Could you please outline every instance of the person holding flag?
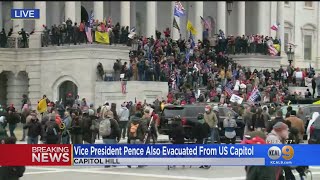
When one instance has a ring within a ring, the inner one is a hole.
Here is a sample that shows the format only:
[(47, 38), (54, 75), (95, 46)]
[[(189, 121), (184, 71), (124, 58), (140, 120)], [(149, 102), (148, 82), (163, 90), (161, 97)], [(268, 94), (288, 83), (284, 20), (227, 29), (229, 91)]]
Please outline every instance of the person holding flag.
[(47, 95), (43, 95), (43, 98), (40, 100), (39, 101), (37, 107), (38, 112), (43, 116), (43, 115), (47, 110), (47, 106), (49, 102), (50, 104), (50, 100), (45, 96)]
[(85, 32), (87, 39), (88, 42), (92, 44), (93, 40), (92, 33), (92, 29), (94, 21), (94, 15), (92, 10), (87, 24), (85, 28)]

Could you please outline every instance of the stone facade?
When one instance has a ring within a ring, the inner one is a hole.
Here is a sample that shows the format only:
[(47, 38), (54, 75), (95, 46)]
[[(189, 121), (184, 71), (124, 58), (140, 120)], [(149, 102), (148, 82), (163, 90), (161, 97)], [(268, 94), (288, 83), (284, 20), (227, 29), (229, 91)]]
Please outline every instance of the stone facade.
[[(99, 62), (103, 64), (105, 71), (111, 72), (116, 59), (122, 59), (123, 62), (128, 61), (129, 49), (122, 46), (118, 47), (94, 45), (85, 45), (81, 46), (55, 47), (46, 48), (26, 49), (0, 49), (0, 103), (14, 104), (17, 107), (21, 108), (21, 96), (27, 93), (34, 107), (38, 101), (45, 93), (50, 100), (59, 100), (59, 88), (64, 81), (71, 81), (77, 86), (80, 97), (85, 97), (88, 102), (104, 102), (103, 97), (111, 97), (114, 95), (108, 95), (108, 92), (113, 92), (121, 95), (120, 82), (96, 82), (97, 78), (96, 73), (96, 67)], [(132, 90), (125, 96), (121, 96), (122, 101), (127, 100), (129, 96), (133, 97), (137, 96), (143, 100), (145, 98), (154, 97), (158, 95), (162, 96), (168, 93), (167, 83), (151, 82), (147, 82), (147, 87), (144, 86), (143, 82), (128, 82), (128, 89)], [(97, 93), (104, 95), (97, 99)]]

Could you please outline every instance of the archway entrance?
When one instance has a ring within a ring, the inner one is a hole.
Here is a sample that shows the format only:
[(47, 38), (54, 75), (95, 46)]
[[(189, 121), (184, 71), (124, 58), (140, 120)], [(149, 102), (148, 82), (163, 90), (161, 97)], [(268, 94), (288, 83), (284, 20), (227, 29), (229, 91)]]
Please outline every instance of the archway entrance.
[(61, 101), (62, 99), (62, 103), (65, 105), (72, 105), (75, 98), (78, 93), (78, 88), (76, 84), (71, 81), (65, 81), (60, 85), (59, 90), (59, 97), (58, 101)]
[(82, 6), (81, 7), (81, 21), (88, 22), (89, 18), (89, 15), (86, 9)]
[(6, 72), (5, 73), (4, 71), (0, 73), (0, 105), (2, 106), (6, 106), (7, 104), (7, 82), (8, 80)]

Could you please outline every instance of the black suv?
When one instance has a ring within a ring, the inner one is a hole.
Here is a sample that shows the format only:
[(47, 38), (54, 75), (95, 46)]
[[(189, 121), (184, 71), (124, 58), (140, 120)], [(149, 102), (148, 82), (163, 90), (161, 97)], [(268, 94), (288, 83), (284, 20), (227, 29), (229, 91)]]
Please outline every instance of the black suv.
[[(171, 128), (174, 117), (179, 115), (181, 118), (182, 123), (184, 128), (185, 128), (185, 135), (187, 139), (192, 139), (195, 137), (193, 133), (193, 129), (196, 125), (198, 122), (197, 116), (201, 113), (201, 114), (205, 113), (205, 108), (206, 104), (197, 104), (195, 105), (186, 105), (182, 106), (178, 105), (166, 105), (161, 113), (159, 131), (160, 134), (169, 135), (169, 139), (171, 132)], [(222, 127), (223, 121), (226, 117), (226, 116), (229, 112), (233, 115), (237, 122), (238, 127), (236, 129), (236, 134), (242, 139), (244, 131), (244, 123), (237, 113), (232, 110), (228, 108), (223, 106), (219, 106), (219, 127)], [(219, 132), (222, 142), (224, 139), (224, 129), (222, 128)]]

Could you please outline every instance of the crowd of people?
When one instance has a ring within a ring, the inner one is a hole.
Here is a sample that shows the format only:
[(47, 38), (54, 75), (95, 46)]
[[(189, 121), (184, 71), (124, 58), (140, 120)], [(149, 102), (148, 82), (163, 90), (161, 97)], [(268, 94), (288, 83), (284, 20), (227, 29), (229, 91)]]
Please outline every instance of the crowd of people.
[[(7, 137), (17, 138), (14, 132), (18, 123), (23, 123), (23, 129), (28, 131), (23, 133), (22, 141), (27, 140), (27, 144), (38, 144), (41, 142), (45, 144), (94, 144), (101, 136), (104, 144), (115, 144), (127, 137), (127, 143), (132, 144), (137, 144), (156, 143), (158, 135), (158, 128), (160, 124), (160, 114), (166, 104), (176, 103), (177, 99), (170, 97), (166, 100), (156, 100), (151, 104), (144, 102), (124, 102), (119, 109), (115, 103), (106, 102), (101, 106), (95, 108), (93, 104), (88, 104), (85, 98), (80, 99), (78, 95), (75, 100), (67, 101), (64, 104), (60, 102), (51, 102), (44, 94), (43, 99), (39, 100), (37, 110), (31, 110), (30, 106), (30, 102), (26, 96), (22, 98), (23, 105), (20, 113), (17, 112), (19, 108), (12, 105), (6, 108), (0, 108), (0, 141), (6, 141)], [(303, 119), (306, 114), (294, 111), (289, 105), (284, 119), (281, 110), (276, 110), (276, 116), (272, 120), (268, 107), (263, 107), (253, 104), (247, 107), (243, 111), (239, 105), (233, 103), (229, 108), (231, 108), (242, 116), (245, 123), (245, 131), (242, 143), (247, 144), (284, 144), (289, 142), (292, 144), (299, 144), (302, 140), (305, 131)], [(219, 111), (214, 107), (206, 106), (204, 114), (198, 118), (200, 124), (205, 124), (197, 130), (202, 133), (208, 132), (207, 136), (197, 136), (196, 143), (200, 144), (205, 143), (207, 139), (211, 139), (211, 143), (215, 143), (213, 134), (214, 134), (218, 126)], [(248, 177), (261, 176), (261, 173), (268, 177), (273, 177), (280, 176), (278, 170), (283, 170), (287, 177), (292, 176), (291, 169), (284, 167), (281, 169), (265, 167), (258, 171), (255, 166), (248, 166), (246, 169)], [(237, 125), (233, 116), (227, 116), (222, 125), (225, 129), (225, 135), (229, 143), (235, 143), (235, 129)], [(185, 144), (184, 131), (180, 117), (176, 117), (176, 122), (171, 136), (173, 144)], [(306, 167), (296, 167), (302, 179), (303, 179)], [(10, 132), (7, 135), (6, 128), (7, 124)], [(199, 96), (198, 102), (204, 102)], [(201, 168), (210, 168), (210, 166), (201, 166)]]
[[(281, 144), (289, 141), (298, 144), (301, 140), (304, 133), (304, 125), (301, 121), (301, 114), (288, 108), (285, 120), (281, 111), (263, 107), (258, 103), (272, 103), (282, 104), (285, 98), (292, 95), (307, 98), (314, 98), (316, 89), (320, 84), (320, 78), (311, 67), (306, 69), (295, 68), (291, 65), (279, 69), (252, 70), (235, 63), (228, 55), (240, 53), (253, 53), (270, 54), (269, 47), (275, 44), (280, 44), (279, 40), (264, 36), (254, 35), (239, 37), (227, 36), (220, 30), (216, 41), (212, 44), (208, 38), (195, 42), (191, 35), (189, 39), (174, 41), (170, 38), (170, 29), (166, 29), (163, 33), (166, 37), (161, 37), (161, 32), (157, 31), (155, 37), (146, 38), (136, 36), (129, 40), (129, 27), (120, 28), (119, 22), (114, 26), (94, 21), (92, 31), (108, 32), (110, 36), (110, 43), (117, 43), (132, 44), (133, 49), (129, 52), (129, 63), (118, 60), (114, 63), (112, 76), (107, 76), (100, 62), (97, 67), (98, 79), (108, 81), (128, 80), (139, 81), (157, 81), (168, 82), (169, 93), (166, 99), (156, 100), (151, 104), (139, 102), (124, 102), (119, 109), (115, 103), (107, 102), (98, 107), (88, 103), (86, 99), (78, 96), (74, 99), (67, 97), (65, 102), (51, 102), (45, 95), (40, 99), (36, 110), (32, 110), (29, 99), (24, 95), (22, 99), (22, 107), (17, 108), (12, 105), (6, 108), (0, 107), (0, 141), (6, 143), (10, 137), (16, 139), (15, 130), (18, 123), (23, 123), (23, 134), (20, 141), (27, 140), (27, 144), (37, 144), (41, 142), (47, 144), (94, 144), (101, 136), (104, 144), (115, 144), (127, 136), (127, 143), (134, 144), (153, 143), (157, 142), (161, 111), (166, 104), (194, 104), (198, 102), (216, 102), (220, 105), (227, 105), (244, 118), (246, 136), (242, 137), (245, 144)], [(79, 26), (68, 19), (64, 24), (57, 26), (53, 25), (50, 31), (44, 24), (44, 31), (42, 40), (43, 46), (48, 46), (50, 40), (52, 45), (75, 44), (89, 42), (86, 33), (87, 22), (82, 22)], [(258, 170), (256, 166), (246, 166), (247, 176), (252, 178), (264, 176), (268, 179), (277, 179), (283, 170), (288, 178), (292, 175), (291, 169), (278, 167), (274, 168), (265, 167)], [(218, 112), (214, 108), (206, 107), (205, 112), (199, 119), (209, 129), (211, 140), (216, 129)], [(227, 127), (226, 136), (230, 143), (235, 143), (235, 133), (236, 123), (230, 115), (222, 124)], [(182, 125), (178, 123), (175, 127), (172, 143), (184, 144)], [(293, 92), (289, 92), (288, 87), (292, 85), (307, 86), (311, 83), (312, 94), (308, 88), (304, 95)], [(243, 102), (251, 102), (250, 106), (246, 107), (241, 103), (231, 101), (232, 94), (244, 99)], [(6, 47), (6, 40), (7, 36), (3, 29), (0, 37), (1, 47)], [(296, 167), (303, 180), (305, 167)], [(197, 138), (197, 143), (203, 143), (208, 137)], [(23, 38), (27, 38), (26, 33), (22, 28), (21, 33)], [(271, 120), (271, 111), (276, 113), (275, 119)], [(200, 168), (209, 168), (207, 165)], [(9, 128), (9, 134), (5, 131)]]

